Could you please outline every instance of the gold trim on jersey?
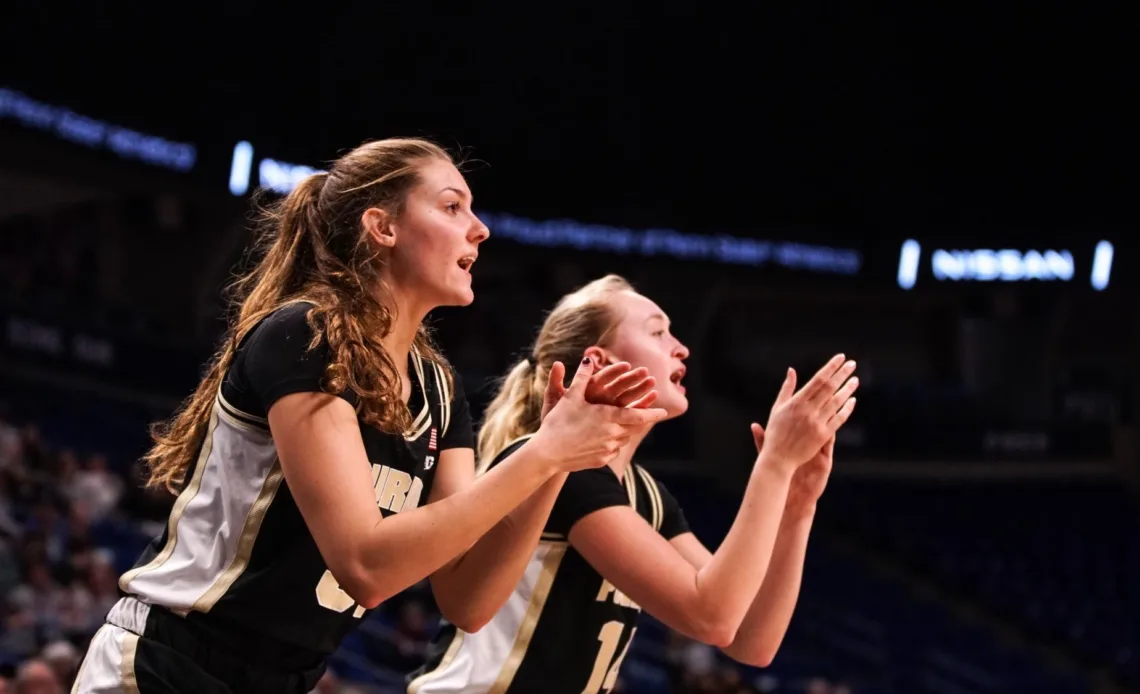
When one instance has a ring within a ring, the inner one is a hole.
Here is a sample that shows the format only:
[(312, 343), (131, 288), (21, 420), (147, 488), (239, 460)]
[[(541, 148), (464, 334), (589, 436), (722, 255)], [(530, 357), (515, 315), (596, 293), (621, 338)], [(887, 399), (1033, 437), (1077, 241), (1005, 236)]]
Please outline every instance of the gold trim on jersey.
[(126, 631), (123, 636), (122, 651), (122, 660), (120, 670), (124, 694), (140, 694), (135, 668), (135, 664), (139, 635)]
[(439, 435), (441, 439), (445, 436), (449, 428), (451, 416), (451, 409), (452, 393), (449, 387), (448, 382), (442, 366), (434, 362), (430, 362), (435, 371), (436, 376), (437, 392), (440, 402), (440, 407), (441, 419)]
[(429, 429), (431, 422), (427, 383), (422, 358), (413, 345), (411, 352), (413, 367), (423, 398), (422, 408), (415, 418), (411, 427), (404, 434), (404, 438), (409, 442), (418, 440)]
[(419, 689), (424, 685), (437, 678), (446, 672), (447, 668), (458, 653), (462, 645), (466, 633), (456, 628), (455, 634), (439, 663), (436, 667), (414, 678), (407, 686), (407, 694), (418, 694)]
[(265, 517), (284, 478), (284, 474), (279, 459), (275, 458), (269, 473), (263, 483), (261, 491), (249, 510), (241, 531), (234, 557), (230, 564), (205, 593), (190, 608), (200, 612), (209, 612), (212, 608), (247, 568), (254, 545)]
[(628, 467), (626, 473), (622, 477), (621, 481), (625, 488), (630, 501), (630, 505), (634, 511), (637, 511), (637, 500), (636, 477)]
[(664, 509), (659, 487), (654, 478), (643, 468), (639, 465), (634, 465), (633, 467), (641, 478), (650, 499), (652, 524), (656, 532), (660, 532), (663, 523)]
[(125, 593), (130, 593), (129, 583), (143, 573), (156, 569), (163, 565), (174, 552), (177, 542), (177, 526), (186, 508), (199, 492), (207, 461), (212, 450), (214, 434), (218, 424), (220, 407), (213, 407), (206, 434), (190, 481), (175, 501), (168, 519), (166, 544), (160, 552), (147, 564), (124, 573), (119, 580), (119, 586)]
[(550, 547), (544, 560), (540, 575), (535, 585), (527, 611), (521, 623), (511, 650), (493, 686), (489, 689), (488, 694), (504, 694), (513, 680), (523, 660), (548, 597), (559, 567), (569, 547), (567, 543), (544, 543)]
[(241, 410), (230, 403), (223, 395), (221, 386), (219, 386), (216, 401), (219, 407), (219, 414), (223, 420), (232, 426), (243, 431), (265, 435), (270, 434), (268, 419), (250, 414)]

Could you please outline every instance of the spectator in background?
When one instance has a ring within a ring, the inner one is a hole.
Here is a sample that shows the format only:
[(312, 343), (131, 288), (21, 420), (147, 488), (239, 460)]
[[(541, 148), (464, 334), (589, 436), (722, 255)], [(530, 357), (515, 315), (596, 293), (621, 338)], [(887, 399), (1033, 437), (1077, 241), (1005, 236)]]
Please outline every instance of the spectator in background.
[(60, 610), (64, 599), (63, 591), (53, 578), (47, 565), (42, 563), (36, 563), (28, 566), (23, 583), (15, 588), (9, 596), (9, 604), (20, 612), (29, 614), (31, 619), (31, 627), (36, 634), (54, 634), (58, 626)]
[[(66, 690), (70, 685), (82, 650), (118, 596), (113, 551), (95, 546), (88, 495), (92, 497), (103, 518), (112, 515), (125, 484), (111, 473), (104, 457), (94, 456), (81, 469), (79, 456), (68, 450), (55, 452), (42, 440), (36, 427), (18, 428), (8, 421), (0, 420), (0, 662), (15, 665), (28, 658), (39, 658), (26, 663), (19, 677), (12, 671), (7, 686), (10, 691), (55, 691), (52, 682)], [(56, 674), (50, 678), (42, 673), (44, 664)]]
[(41, 478), (36, 483), (43, 491), (35, 495), (41, 497), (32, 510), (32, 518), (27, 530), (37, 534), (37, 538), (42, 538), (47, 561), (53, 564), (59, 564), (67, 559), (67, 543), (68, 531), (66, 521), (60, 517), (60, 513), (51, 497), (55, 496), (55, 490), (50, 489), (45, 481)]
[(85, 629), (88, 634), (94, 633), (102, 624), (110, 609), (118, 599), (117, 577), (114, 565), (114, 555), (108, 550), (100, 549), (93, 552), (87, 568), (86, 582), (89, 598), (86, 608), (85, 621)]
[(63, 689), (53, 670), (43, 659), (33, 659), (26, 662), (18, 669), (15, 681), (15, 688), (16, 694), (62, 694)]
[(124, 493), (124, 485), (122, 479), (109, 472), (107, 458), (97, 454), (89, 457), (84, 468), (76, 470), (68, 482), (65, 492), (73, 505), (82, 501), (86, 507), (90, 521), (96, 522), (105, 518), (112, 510), (116, 508)]
[(669, 668), (672, 691), (678, 692), (695, 691), (700, 689), (699, 683), (703, 680), (710, 678), (717, 665), (716, 649), (708, 645), (694, 640), (671, 630), (666, 653), (666, 658)]
[(394, 630), (390, 649), (385, 660), (391, 663), (395, 670), (407, 672), (423, 663), (431, 627), (423, 604), (417, 600), (407, 600), (400, 608), (399, 619)]
[(34, 653), (37, 645), (37, 635), (35, 613), (27, 592), (18, 592), (14, 590), (8, 595), (3, 627), (0, 631), (0, 651), (19, 657), (27, 657)]
[(67, 514), (64, 539), (66, 547), (65, 552), (65, 561), (60, 562), (60, 568), (65, 571), (68, 579), (77, 574), (85, 574), (90, 560), (90, 555), (94, 548), (91, 536), (91, 522), (87, 505), (82, 500), (71, 504)]
[(51, 669), (57, 681), (61, 686), (70, 687), (77, 672), (81, 658), (78, 650), (72, 643), (62, 640), (52, 642), (46, 646), (41, 654), (41, 658)]

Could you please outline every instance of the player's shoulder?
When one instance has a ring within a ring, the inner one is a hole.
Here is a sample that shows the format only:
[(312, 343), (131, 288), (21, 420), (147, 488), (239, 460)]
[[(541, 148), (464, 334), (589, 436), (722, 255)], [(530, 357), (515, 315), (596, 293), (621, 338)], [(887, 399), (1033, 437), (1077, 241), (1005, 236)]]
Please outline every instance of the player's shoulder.
[(246, 358), (255, 359), (287, 354), (291, 356), (306, 353), (313, 345), (314, 331), (309, 320), (309, 314), (315, 305), (305, 301), (297, 301), (280, 306), (261, 319), (241, 337), (237, 347), (236, 358), (239, 363)]
[(311, 302), (303, 301), (295, 301), (279, 307), (265, 317), (250, 331), (249, 340), (275, 338), (290, 341), (300, 339), (307, 342), (312, 340), (314, 330), (309, 320), (309, 315), (314, 306)]
[(265, 398), (277, 399), (282, 393), (275, 392), (285, 383), (306, 382), (306, 389), (318, 390), (329, 359), (327, 344), (323, 339), (313, 340), (316, 336), (308, 316), (314, 305), (306, 301), (293, 301), (278, 307), (263, 317), (241, 337), (223, 382), (223, 395), (236, 406), (251, 408), (244, 410), (264, 417), (269, 405)]

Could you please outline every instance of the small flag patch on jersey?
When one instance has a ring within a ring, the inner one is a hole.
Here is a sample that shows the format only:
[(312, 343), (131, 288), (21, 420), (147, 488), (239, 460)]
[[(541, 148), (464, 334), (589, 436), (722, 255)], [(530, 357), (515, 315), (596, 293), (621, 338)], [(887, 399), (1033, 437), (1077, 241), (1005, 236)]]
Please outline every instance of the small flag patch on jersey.
[(428, 448), (429, 451), (435, 451), (437, 448), (437, 431), (435, 427), (431, 427)]

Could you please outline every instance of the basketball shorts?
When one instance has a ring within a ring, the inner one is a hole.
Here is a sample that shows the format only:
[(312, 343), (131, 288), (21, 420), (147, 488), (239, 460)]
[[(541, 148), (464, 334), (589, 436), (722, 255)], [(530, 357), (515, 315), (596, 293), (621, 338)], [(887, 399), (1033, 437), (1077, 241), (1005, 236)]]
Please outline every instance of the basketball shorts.
[(208, 633), (165, 609), (148, 605), (129, 596), (120, 600), (110, 611), (103, 627), (94, 635), (78, 674), (71, 694), (309, 694), (325, 670), (323, 664), (306, 670), (290, 671), (262, 664), (248, 654), (236, 651), (232, 643), (221, 644)]

